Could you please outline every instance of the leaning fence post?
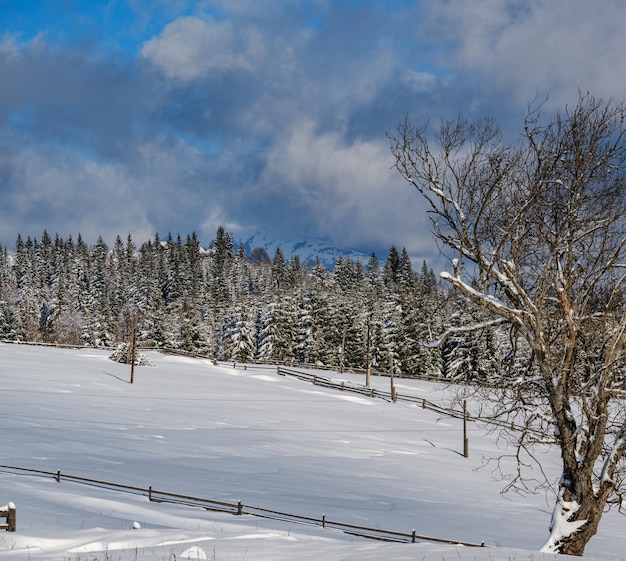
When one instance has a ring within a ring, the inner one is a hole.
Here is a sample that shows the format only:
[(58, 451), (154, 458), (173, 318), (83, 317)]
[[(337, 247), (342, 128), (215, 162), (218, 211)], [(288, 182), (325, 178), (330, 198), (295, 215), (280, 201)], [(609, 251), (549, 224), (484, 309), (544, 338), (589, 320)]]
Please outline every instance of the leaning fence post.
[(7, 532), (16, 532), (16, 507), (13, 502), (9, 502), (7, 506), (8, 506), (7, 521)]
[(61, 481), (61, 472), (59, 469), (57, 472), (56, 478), (58, 483), (62, 482)]

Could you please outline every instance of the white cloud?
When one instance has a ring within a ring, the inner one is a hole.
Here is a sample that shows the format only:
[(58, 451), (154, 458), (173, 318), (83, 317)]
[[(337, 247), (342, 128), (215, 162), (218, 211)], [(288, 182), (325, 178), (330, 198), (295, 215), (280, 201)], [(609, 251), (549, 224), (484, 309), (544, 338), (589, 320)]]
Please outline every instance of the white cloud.
[(19, 52), (19, 47), (15, 35), (4, 35), (0, 41), (0, 57), (10, 59), (14, 59), (18, 56)]
[(491, 0), (479, 3), (453, 0), (445, 3), (437, 3), (432, 13), (440, 25), (440, 31), (457, 41), (455, 56), (458, 69), (480, 72), (494, 88), (509, 93), (516, 102), (529, 102), (537, 91), (549, 94), (552, 102), (559, 105), (571, 101), (579, 88), (607, 97), (622, 98), (626, 96), (626, 84), (622, 78), (626, 73), (626, 60), (623, 56), (626, 46), (626, 36), (623, 31), (623, 23), (626, 19), (626, 4), (618, 0), (600, 0), (596, 2), (585, 0), (535, 0), (531, 2), (516, 0)]
[(118, 234), (122, 235), (129, 233), (145, 240), (153, 229), (140, 199), (136, 198), (138, 186), (120, 166), (94, 162), (73, 153), (65, 163), (60, 163), (58, 159), (45, 153), (25, 150), (14, 161), (18, 183), (11, 199), (20, 222), (15, 223), (10, 219), (5, 221), (5, 235), (14, 236), (18, 233), (39, 236), (44, 228), (51, 234), (58, 233), (63, 236), (81, 234), (86, 240), (94, 241), (101, 234), (109, 243)]
[(240, 222), (234, 221), (228, 219), (229, 214), (220, 203), (213, 201), (207, 210), (207, 214), (200, 228), (200, 233), (207, 246), (214, 237), (218, 227), (222, 227), (228, 232), (236, 236), (242, 233), (248, 233), (250, 229), (250, 225), (242, 224)]
[(430, 232), (430, 223), (421, 209), (423, 204), (418, 194), (409, 187), (392, 167), (393, 160), (385, 138), (376, 141), (358, 140), (349, 143), (337, 132), (317, 134), (312, 121), (302, 121), (293, 127), (291, 132), (271, 148), (263, 178), (263, 188), (279, 190), (286, 199), (300, 200), (315, 217), (319, 234), (338, 240), (344, 245), (364, 245), (371, 244), (405, 246), (413, 253), (431, 253), (433, 248)]
[(404, 71), (403, 80), (409, 87), (411, 91), (417, 94), (428, 92), (432, 92), (435, 88), (437, 84), (437, 79), (433, 74), (426, 72), (419, 72), (412, 70)]
[(210, 18), (203, 19), (187, 16), (177, 19), (166, 26), (160, 36), (151, 39), (145, 43), (141, 51), (142, 56), (160, 68), (170, 78), (187, 82), (206, 75), (215, 70), (234, 69), (253, 69), (255, 60), (263, 53), (263, 42), (260, 36), (253, 31), (248, 31), (243, 38), (237, 35), (231, 21), (216, 21)]

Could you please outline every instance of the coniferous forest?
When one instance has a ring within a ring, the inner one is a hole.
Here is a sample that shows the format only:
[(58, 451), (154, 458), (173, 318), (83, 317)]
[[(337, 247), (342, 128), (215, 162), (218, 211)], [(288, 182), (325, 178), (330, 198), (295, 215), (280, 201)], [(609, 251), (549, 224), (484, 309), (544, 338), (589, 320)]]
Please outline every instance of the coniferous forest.
[[(463, 379), (484, 379), (501, 363), (511, 345), (505, 333), (496, 331), (454, 332), (454, 328), (481, 321), (482, 312), (451, 291), (443, 289), (425, 262), (419, 273), (414, 272), (407, 252), (392, 247), (383, 262), (373, 254), (366, 265), (340, 256), (331, 272), (318, 262), (304, 265), (296, 255), (287, 259), (278, 248), (272, 257), (259, 247), (246, 254), (241, 246), (236, 252), (231, 235), (220, 227), (208, 250), (202, 250), (196, 234), (162, 240), (158, 235), (137, 247), (129, 235), (125, 242), (119, 236), (111, 248), (100, 238), (90, 246), (82, 238), (52, 239), (45, 230), (40, 239), (18, 236), (13, 252), (0, 247), (0, 340), (111, 347), (130, 340), (134, 331), (141, 346), (179, 349), (221, 360), (240, 362), (266, 361), (366, 368), (388, 372), (393, 363), (395, 373), (407, 376), (432, 376)], [(452, 331), (438, 347), (427, 344)]]

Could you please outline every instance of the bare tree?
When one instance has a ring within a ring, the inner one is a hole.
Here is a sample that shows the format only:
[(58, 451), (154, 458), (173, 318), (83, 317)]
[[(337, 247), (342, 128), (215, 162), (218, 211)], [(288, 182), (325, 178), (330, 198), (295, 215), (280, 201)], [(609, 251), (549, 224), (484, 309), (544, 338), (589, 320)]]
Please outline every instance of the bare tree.
[(444, 122), (433, 135), (428, 124), (416, 128), (406, 117), (389, 136), (397, 170), (427, 201), (436, 239), (452, 256), (453, 272), (440, 275), (470, 300), (480, 303), (491, 318), (476, 329), (502, 321), (508, 324), (518, 350), (515, 359), (505, 364), (489, 392), (492, 415), (507, 423), (506, 437), (515, 444), (517, 467), (510, 484), (513, 488), (529, 490), (528, 472), (523, 469), (529, 460), (542, 467), (535, 453), (537, 442), (560, 447), (563, 475), (554, 485), (557, 496), (548, 539), (542, 550), (581, 556), (589, 539), (595, 534), (604, 509), (620, 505), (626, 474), (626, 384), (625, 246), (626, 242), (626, 106), (581, 93), (575, 107), (566, 107), (544, 123), (540, 104), (530, 105), (520, 139), (506, 144), (492, 119), (471, 123), (462, 118)]

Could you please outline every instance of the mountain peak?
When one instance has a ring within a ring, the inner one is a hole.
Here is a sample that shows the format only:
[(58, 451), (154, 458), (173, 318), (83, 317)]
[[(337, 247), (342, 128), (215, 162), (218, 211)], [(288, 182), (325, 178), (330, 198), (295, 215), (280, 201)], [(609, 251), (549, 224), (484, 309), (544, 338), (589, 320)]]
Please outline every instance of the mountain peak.
[(293, 238), (286, 239), (269, 236), (256, 231), (237, 243), (236, 247), (242, 246), (248, 256), (254, 248), (260, 247), (264, 249), (271, 258), (279, 246), (286, 259), (294, 255), (298, 256), (303, 263), (314, 263), (317, 256), (325, 268), (332, 270), (339, 256), (361, 262), (365, 265), (369, 259), (370, 255), (354, 249), (337, 246), (326, 240), (314, 239), (305, 240)]

